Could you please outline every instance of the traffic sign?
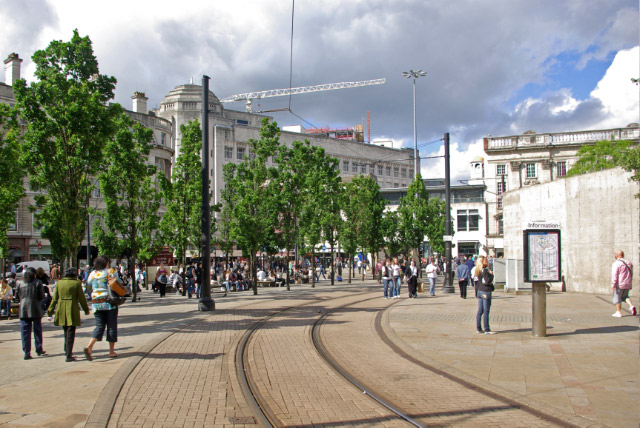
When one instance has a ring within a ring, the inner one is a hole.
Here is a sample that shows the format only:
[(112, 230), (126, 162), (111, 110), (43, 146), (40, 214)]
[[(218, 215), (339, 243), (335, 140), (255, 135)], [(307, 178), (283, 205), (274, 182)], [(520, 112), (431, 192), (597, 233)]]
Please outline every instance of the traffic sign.
[(452, 242), (452, 240), (453, 236), (451, 235), (444, 235), (443, 237), (443, 241), (446, 242)]

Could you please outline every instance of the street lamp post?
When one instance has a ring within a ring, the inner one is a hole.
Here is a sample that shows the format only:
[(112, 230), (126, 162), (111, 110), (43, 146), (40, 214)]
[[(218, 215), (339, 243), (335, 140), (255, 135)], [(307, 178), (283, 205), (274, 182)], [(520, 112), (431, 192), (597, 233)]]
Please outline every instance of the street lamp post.
[(417, 137), (416, 114), (416, 79), (422, 76), (426, 76), (427, 73), (420, 69), (416, 70), (411, 69), (409, 72), (403, 72), (402, 76), (413, 79), (413, 107), (414, 139), (414, 179), (416, 178), (419, 171), (420, 164), (417, 147)]

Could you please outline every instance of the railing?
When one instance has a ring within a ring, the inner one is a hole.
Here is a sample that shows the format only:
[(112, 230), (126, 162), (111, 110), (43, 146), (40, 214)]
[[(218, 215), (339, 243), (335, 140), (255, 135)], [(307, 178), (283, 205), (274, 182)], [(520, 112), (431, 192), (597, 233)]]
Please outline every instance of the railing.
[(453, 203), (483, 203), (484, 201), (484, 197), (480, 196), (478, 197), (453, 197), (451, 201)]
[(487, 150), (498, 150), (511, 149), (519, 147), (530, 147), (534, 146), (594, 143), (603, 140), (638, 140), (640, 137), (640, 128), (616, 128), (615, 129), (588, 131), (526, 135), (493, 138), (491, 137), (487, 138)]

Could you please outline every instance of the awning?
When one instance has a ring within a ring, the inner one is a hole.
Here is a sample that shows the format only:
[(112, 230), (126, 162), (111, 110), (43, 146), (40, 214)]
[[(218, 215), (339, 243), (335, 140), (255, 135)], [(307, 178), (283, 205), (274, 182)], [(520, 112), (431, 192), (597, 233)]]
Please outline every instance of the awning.
[(16, 258), (20, 258), (24, 257), (24, 253), (22, 249), (19, 249), (15, 248), (9, 250), (7, 258), (11, 258), (9, 259)]
[(42, 248), (38, 248), (37, 246), (30, 246), (29, 251), (30, 256), (33, 255), (50, 255), (52, 254), (50, 246), (42, 246)]

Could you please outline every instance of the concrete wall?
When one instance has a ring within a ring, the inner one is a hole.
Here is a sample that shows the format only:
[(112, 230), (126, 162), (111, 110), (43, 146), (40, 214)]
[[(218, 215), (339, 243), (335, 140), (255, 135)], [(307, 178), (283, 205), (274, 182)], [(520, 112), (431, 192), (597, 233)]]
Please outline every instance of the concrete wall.
[(630, 174), (618, 168), (599, 172), (562, 179), (547, 183), (507, 192), (504, 196), (504, 240), (506, 258), (523, 259), (523, 224), (529, 221), (559, 222), (561, 226), (562, 273), (565, 278), (567, 291), (607, 294), (611, 294), (611, 266), (614, 260), (614, 251), (620, 249), (625, 252), (625, 257), (634, 263), (633, 295), (637, 295), (639, 286), (640, 200), (634, 197), (638, 192), (638, 183), (629, 181)]

